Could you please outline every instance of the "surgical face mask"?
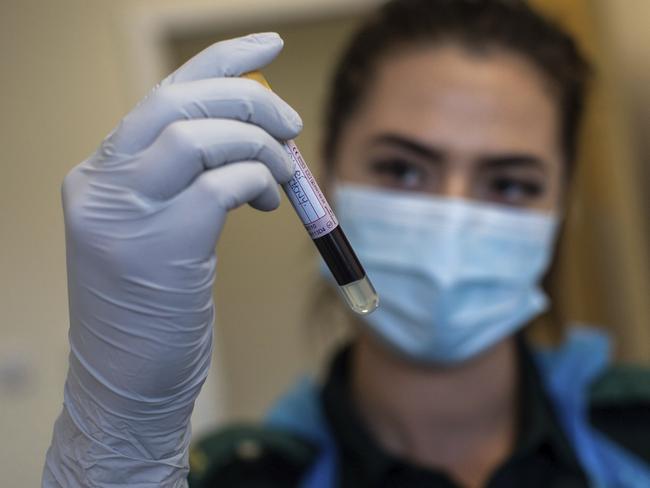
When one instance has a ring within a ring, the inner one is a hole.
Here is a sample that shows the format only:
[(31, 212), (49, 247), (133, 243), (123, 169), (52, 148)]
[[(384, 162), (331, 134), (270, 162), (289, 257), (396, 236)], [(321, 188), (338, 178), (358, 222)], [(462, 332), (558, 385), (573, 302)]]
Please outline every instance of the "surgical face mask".
[(547, 298), (538, 285), (551, 260), (559, 220), (550, 214), (489, 204), (339, 183), (334, 189), (334, 200), (337, 216), (351, 243), (379, 294), (380, 308), (362, 320), (388, 344), (410, 358), (430, 363), (451, 364), (463, 361), (485, 350), (523, 326), (547, 307)]

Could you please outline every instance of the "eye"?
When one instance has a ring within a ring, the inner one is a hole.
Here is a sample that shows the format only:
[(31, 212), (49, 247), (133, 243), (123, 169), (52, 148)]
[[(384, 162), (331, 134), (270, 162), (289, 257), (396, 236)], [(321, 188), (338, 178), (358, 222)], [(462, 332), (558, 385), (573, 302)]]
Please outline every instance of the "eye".
[(488, 187), (490, 199), (494, 200), (498, 202), (513, 205), (525, 205), (530, 203), (544, 194), (545, 190), (544, 184), (536, 180), (518, 177), (501, 176), (491, 180)]
[(389, 159), (384, 159), (375, 161), (370, 164), (370, 170), (377, 178), (380, 184), (389, 187), (408, 189), (415, 189), (422, 188), (426, 183), (428, 175), (426, 169), (418, 164), (402, 158), (393, 158)]

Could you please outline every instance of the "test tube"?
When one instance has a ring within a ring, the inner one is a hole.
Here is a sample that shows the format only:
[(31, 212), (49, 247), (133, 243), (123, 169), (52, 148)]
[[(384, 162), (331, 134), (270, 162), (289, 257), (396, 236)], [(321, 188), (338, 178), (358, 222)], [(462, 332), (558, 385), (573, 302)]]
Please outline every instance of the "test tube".
[[(284, 141), (284, 147), (296, 166), (294, 176), (286, 183), (282, 185), (283, 189), (337, 283), (340, 291), (350, 309), (359, 314), (364, 315), (372, 312), (378, 307), (379, 299), (374, 288), (339, 224), (337, 219), (293, 140)], [(271, 90), (266, 78), (258, 71), (252, 71), (241, 76), (255, 80)]]

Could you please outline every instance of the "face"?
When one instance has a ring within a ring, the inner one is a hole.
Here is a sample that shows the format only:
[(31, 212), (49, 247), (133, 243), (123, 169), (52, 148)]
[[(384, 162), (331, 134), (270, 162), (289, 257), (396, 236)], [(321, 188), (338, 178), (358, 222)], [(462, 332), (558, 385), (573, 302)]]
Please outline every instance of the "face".
[(334, 167), (334, 176), (339, 180), (391, 189), (428, 193), (439, 196), (462, 198), (551, 212), (560, 210), (563, 181), (563, 162), (559, 138), (560, 115), (556, 100), (546, 85), (542, 74), (522, 56), (504, 51), (477, 55), (458, 46), (446, 45), (402, 52), (385, 60), (380, 67), (363, 103), (344, 128)]

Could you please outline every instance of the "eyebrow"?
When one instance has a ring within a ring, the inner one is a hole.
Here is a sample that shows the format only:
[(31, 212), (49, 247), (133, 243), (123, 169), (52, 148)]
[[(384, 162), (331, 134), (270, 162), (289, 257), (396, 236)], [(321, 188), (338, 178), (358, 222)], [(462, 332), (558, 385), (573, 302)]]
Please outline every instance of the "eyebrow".
[[(395, 147), (413, 153), (434, 163), (444, 163), (448, 158), (447, 154), (444, 150), (420, 142), (411, 138), (395, 133), (382, 133), (372, 138), (371, 143)], [(490, 156), (483, 156), (478, 159), (478, 166), (484, 169), (497, 169), (518, 167), (531, 168), (535, 168), (544, 171), (547, 166), (543, 159), (533, 155), (524, 153), (507, 154)]]
[(481, 169), (486, 169), (523, 168), (532, 168), (545, 172), (547, 168), (547, 164), (539, 157), (527, 154), (507, 154), (509, 155), (489, 156), (479, 158), (478, 164)]
[(373, 137), (371, 142), (374, 144), (380, 144), (394, 147), (414, 153), (421, 157), (431, 160), (433, 162), (441, 162), (447, 159), (444, 151), (440, 149), (424, 144), (410, 138), (394, 133), (384, 133), (374, 137)]

